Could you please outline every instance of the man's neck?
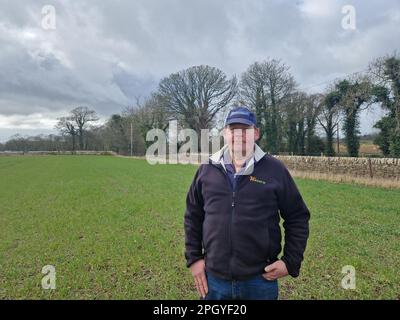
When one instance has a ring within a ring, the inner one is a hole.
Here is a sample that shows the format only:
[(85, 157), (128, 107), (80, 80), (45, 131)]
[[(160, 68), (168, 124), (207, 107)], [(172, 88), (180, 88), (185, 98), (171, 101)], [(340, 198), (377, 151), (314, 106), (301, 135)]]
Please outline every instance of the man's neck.
[(254, 147), (253, 150), (250, 154), (244, 156), (241, 154), (236, 154), (230, 149), (229, 151), (232, 161), (233, 166), (235, 167), (235, 171), (238, 172), (242, 167), (245, 162), (250, 159), (254, 156)]

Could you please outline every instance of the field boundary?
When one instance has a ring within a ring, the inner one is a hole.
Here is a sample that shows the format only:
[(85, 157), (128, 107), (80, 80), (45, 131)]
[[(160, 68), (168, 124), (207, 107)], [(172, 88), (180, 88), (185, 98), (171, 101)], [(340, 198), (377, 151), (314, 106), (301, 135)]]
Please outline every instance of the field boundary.
[(326, 157), (304, 156), (274, 156), (280, 160), (290, 169), (295, 171), (319, 173), (323, 174), (348, 176), (371, 179), (376, 178), (396, 180), (400, 183), (400, 158), (373, 158), (361, 157), (357, 158), (353, 157)]
[(351, 176), (352, 175), (335, 174), (312, 172), (293, 170), (289, 169), (292, 176), (296, 178), (313, 180), (322, 181), (328, 181), (338, 183), (348, 183), (366, 186), (376, 187), (380, 187), (388, 189), (400, 189), (400, 180), (392, 180), (381, 178), (374, 178)]
[[(294, 177), (315, 180), (322, 180), (340, 183), (350, 183), (376, 187), (391, 188), (400, 188), (400, 159), (396, 158), (370, 158), (362, 157), (358, 158), (350, 157), (326, 157), (304, 156), (288, 156), (278, 155), (274, 157), (282, 161)], [(27, 152), (0, 152), (0, 156), (34, 156), (57, 155), (107, 155), (130, 159), (146, 159), (146, 156), (128, 156), (120, 155), (112, 151), (31, 151)], [(201, 154), (193, 154), (191, 161), (184, 162), (180, 159), (179, 163), (190, 163), (198, 166)], [(153, 159), (162, 163), (168, 162), (167, 158), (162, 160), (155, 158)]]

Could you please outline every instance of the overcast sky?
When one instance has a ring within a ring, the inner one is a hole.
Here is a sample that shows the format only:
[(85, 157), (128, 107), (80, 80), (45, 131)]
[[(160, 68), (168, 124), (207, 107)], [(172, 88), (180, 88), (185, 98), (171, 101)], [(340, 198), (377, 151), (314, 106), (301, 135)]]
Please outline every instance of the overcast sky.
[[(269, 58), (281, 59), (289, 66), (300, 87), (309, 92), (322, 91), (330, 81), (350, 73), (365, 70), (372, 59), (400, 49), (400, 0), (377, 1), (291, 0), (272, 1), (260, 0), (176, 0), (92, 1), (88, 0), (72, 1), (14, 1), (0, 0), (0, 142), (15, 133), (30, 134), (48, 133), (52, 131), (57, 117), (65, 115), (76, 106), (86, 105), (95, 109), (103, 119), (134, 103), (136, 96), (144, 97), (157, 87), (158, 81), (169, 74), (194, 65), (206, 64), (220, 68), (228, 75), (240, 75), (251, 63)], [(43, 18), (42, 7), (50, 4), (56, 9), (56, 30), (45, 30), (42, 26)], [(342, 28), (343, 5), (353, 5), (356, 13), (356, 30)], [(371, 132), (373, 123), (383, 114), (379, 109), (362, 115), (362, 133)]]

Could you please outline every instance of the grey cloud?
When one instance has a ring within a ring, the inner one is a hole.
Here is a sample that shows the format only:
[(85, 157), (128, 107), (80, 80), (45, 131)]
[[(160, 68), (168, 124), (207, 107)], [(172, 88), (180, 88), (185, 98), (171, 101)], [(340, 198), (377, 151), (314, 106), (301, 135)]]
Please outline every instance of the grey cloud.
[[(193, 1), (173, 0), (164, 1), (148, 0), (118, 2), (86, 0), (78, 1), (49, 1), (45, 4), (55, 5), (57, 16), (57, 30), (45, 32), (40, 25), (42, 3), (27, 1), (0, 1), (1, 7), (0, 20), (0, 115), (7, 116), (18, 115), (47, 114), (49, 118), (57, 114), (61, 115), (79, 104), (91, 105), (104, 117), (117, 112), (134, 102), (136, 97), (144, 97), (157, 87), (159, 79), (171, 73), (192, 65), (207, 64), (222, 68), (228, 75), (239, 74), (255, 61), (270, 58), (280, 58), (289, 65), (300, 87), (311, 91), (322, 90), (328, 81), (365, 68), (372, 59), (398, 49), (397, 33), (400, 22), (400, 3), (396, 0), (389, 0), (384, 2), (345, 0), (264, 1), (218, 0)], [(341, 26), (341, 7), (347, 3), (356, 6), (357, 30), (353, 31), (343, 30)], [(363, 133), (371, 130), (371, 124), (363, 119)], [(19, 124), (14, 122), (16, 130)]]
[(113, 81), (120, 89), (127, 98), (131, 101), (135, 101), (139, 98), (143, 98), (148, 96), (157, 88), (158, 82), (155, 78), (149, 75), (140, 77), (134, 74), (128, 72), (121, 68), (117, 68), (113, 74)]

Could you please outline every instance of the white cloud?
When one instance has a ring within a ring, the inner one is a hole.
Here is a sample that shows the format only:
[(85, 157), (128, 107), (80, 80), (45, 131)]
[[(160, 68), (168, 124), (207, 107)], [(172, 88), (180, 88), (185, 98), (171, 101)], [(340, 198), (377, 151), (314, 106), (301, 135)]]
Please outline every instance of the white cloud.
[(5, 129), (28, 129), (32, 130), (39, 129), (53, 129), (57, 121), (57, 120), (53, 118), (49, 118), (49, 117), (39, 113), (36, 113), (28, 115), (10, 115), (8, 116), (0, 115), (0, 128)]
[(339, 1), (335, 0), (305, 0), (301, 3), (300, 8), (300, 10), (305, 14), (312, 17), (317, 17), (324, 18), (333, 16), (335, 12), (339, 8)]

